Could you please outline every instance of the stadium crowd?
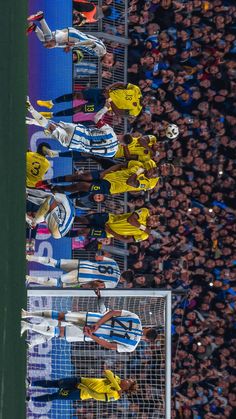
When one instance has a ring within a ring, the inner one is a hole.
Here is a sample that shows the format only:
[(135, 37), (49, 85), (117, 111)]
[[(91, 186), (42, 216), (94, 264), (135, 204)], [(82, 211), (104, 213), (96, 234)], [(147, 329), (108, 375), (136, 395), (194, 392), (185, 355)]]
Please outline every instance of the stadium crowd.
[[(235, 153), (236, 115), (235, 111), (236, 71), (235, 55), (236, 49), (236, 4), (230, 0), (214, 0), (210, 2), (199, 0), (185, 1), (155, 0), (151, 1), (131, 0), (129, 4), (129, 36), (131, 40), (129, 51), (128, 81), (139, 85), (144, 95), (144, 109), (131, 126), (133, 135), (158, 134), (160, 147), (155, 160), (159, 162), (166, 160), (173, 163), (173, 173), (148, 194), (129, 193), (128, 205), (131, 210), (146, 206), (155, 214), (163, 215), (163, 222), (156, 236), (139, 244), (129, 244), (128, 266), (133, 266), (134, 280), (124, 284), (128, 287), (160, 287), (185, 292), (182, 297), (178, 296), (173, 314), (173, 384), (174, 392), (172, 417), (183, 418), (233, 418), (236, 404), (235, 391), (236, 376), (235, 353), (235, 313), (236, 291), (235, 284), (236, 262), (236, 208), (235, 186), (236, 166)], [(180, 130), (180, 137), (170, 144), (162, 132), (163, 120), (177, 124)]]

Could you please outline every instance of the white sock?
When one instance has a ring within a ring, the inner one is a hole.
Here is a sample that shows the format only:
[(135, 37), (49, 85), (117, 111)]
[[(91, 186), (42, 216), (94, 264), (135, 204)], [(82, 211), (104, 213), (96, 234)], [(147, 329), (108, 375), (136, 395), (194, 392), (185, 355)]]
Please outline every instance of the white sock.
[(41, 19), (40, 22), (41, 27), (44, 35), (44, 40), (47, 41), (51, 40), (53, 38), (53, 34), (48, 25), (47, 24), (45, 19)]
[(39, 256), (31, 255), (27, 255), (26, 259), (29, 261), (34, 262), (36, 262), (42, 264), (46, 266), (56, 267), (56, 266), (58, 262), (57, 260), (52, 258)]
[(48, 277), (39, 277), (27, 276), (27, 282), (30, 283), (34, 283), (45, 286), (51, 287), (56, 287), (58, 284), (58, 280), (56, 278)]
[(43, 116), (37, 111), (36, 111), (32, 105), (30, 105), (28, 109), (31, 114), (36, 121), (37, 121), (39, 125), (45, 128), (47, 128), (49, 124), (50, 123), (48, 119), (47, 119)]
[(50, 340), (52, 338), (47, 338), (44, 336), (36, 336), (38, 337), (34, 337), (30, 342), (29, 344), (28, 342), (28, 347), (31, 348), (40, 344), (42, 344)]
[(52, 337), (57, 336), (57, 328), (54, 328), (56, 327), (50, 325), (49, 322), (44, 322), (40, 324), (29, 324), (28, 330), (30, 330), (45, 336), (48, 337)]
[(36, 26), (35, 31), (35, 33), (37, 37), (41, 42), (45, 42), (45, 40), (43, 32), (38, 26)]
[(26, 124), (29, 125), (41, 126), (34, 118), (26, 117)]
[(24, 316), (25, 318), (30, 317), (37, 317), (42, 318), (46, 317), (47, 318), (51, 318), (52, 314), (52, 311), (50, 310), (46, 311), (25, 311), (25, 316)]

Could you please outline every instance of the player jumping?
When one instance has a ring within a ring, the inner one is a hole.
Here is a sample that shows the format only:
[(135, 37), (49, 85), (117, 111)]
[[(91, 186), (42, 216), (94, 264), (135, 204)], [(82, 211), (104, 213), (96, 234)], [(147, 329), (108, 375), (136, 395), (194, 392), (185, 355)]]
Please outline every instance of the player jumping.
[(87, 103), (57, 112), (42, 112), (43, 115), (48, 118), (74, 115), (78, 112), (83, 112), (88, 113), (97, 112), (103, 108), (107, 103), (107, 110), (111, 111), (118, 116), (129, 116), (136, 117), (142, 111), (142, 93), (138, 86), (130, 83), (127, 84), (119, 82), (112, 84), (105, 88), (92, 88), (84, 89), (78, 92), (70, 94), (65, 94), (54, 99), (50, 100), (37, 100), (37, 105), (51, 109), (57, 104), (66, 102), (70, 102), (74, 100), (82, 100)]
[[(161, 166), (157, 169), (155, 161), (150, 160), (143, 163), (136, 161), (130, 161), (126, 163), (117, 164), (112, 166), (108, 169), (103, 171), (94, 170), (81, 172), (77, 174), (57, 177), (50, 180), (40, 181), (37, 183), (37, 187), (47, 187), (53, 191), (62, 193), (66, 192), (70, 192), (74, 194), (86, 192), (92, 194), (96, 193), (103, 194), (117, 194), (134, 191), (145, 191), (153, 189), (157, 184), (159, 179), (159, 175), (168, 173), (169, 168), (168, 164)], [(52, 186), (51, 183), (62, 183), (65, 182), (71, 182), (71, 184), (63, 186)]]
[[(41, 41), (45, 48), (64, 48), (64, 52), (69, 52), (74, 48), (79, 49), (87, 54), (101, 58), (105, 56), (107, 52), (105, 46), (103, 42), (97, 38), (91, 35), (86, 34), (72, 27), (70, 27), (53, 31), (49, 28), (44, 18), (44, 13), (40, 11), (28, 17), (29, 25), (27, 29), (27, 34), (35, 32), (39, 40)], [(41, 27), (37, 26), (35, 22), (39, 23)]]
[(96, 115), (95, 121), (97, 125), (97, 128), (88, 128), (81, 124), (66, 123), (62, 121), (58, 123), (50, 120), (49, 121), (33, 108), (28, 97), (27, 100), (27, 108), (33, 117), (34, 118), (27, 118), (25, 123), (28, 123), (43, 127), (47, 133), (60, 142), (62, 146), (66, 147), (70, 150), (75, 150), (80, 152), (91, 153), (108, 157), (113, 157), (118, 149), (118, 143), (123, 141), (126, 137), (123, 135), (117, 136), (111, 126), (100, 121), (103, 115), (107, 111), (107, 107), (99, 111)]

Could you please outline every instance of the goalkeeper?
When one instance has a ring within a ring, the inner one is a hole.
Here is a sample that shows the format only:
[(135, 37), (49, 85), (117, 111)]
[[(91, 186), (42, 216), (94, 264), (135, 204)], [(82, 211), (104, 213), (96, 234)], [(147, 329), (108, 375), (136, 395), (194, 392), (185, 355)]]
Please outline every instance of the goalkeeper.
[(85, 400), (92, 399), (100, 401), (107, 402), (118, 400), (122, 395), (122, 393), (126, 393), (131, 394), (137, 392), (137, 382), (133, 379), (122, 379), (109, 370), (104, 371), (105, 378), (97, 378), (77, 377), (65, 378), (57, 380), (38, 380), (31, 383), (32, 387), (54, 388), (58, 388), (58, 391), (51, 394), (46, 394), (29, 398), (26, 399), (36, 402), (46, 402), (54, 400)]

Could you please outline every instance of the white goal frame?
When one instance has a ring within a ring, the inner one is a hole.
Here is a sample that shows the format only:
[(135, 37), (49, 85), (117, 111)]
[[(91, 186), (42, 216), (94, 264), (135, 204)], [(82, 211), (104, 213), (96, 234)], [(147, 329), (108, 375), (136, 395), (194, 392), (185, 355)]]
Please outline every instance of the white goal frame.
[[(165, 357), (166, 355), (165, 370), (165, 419), (171, 419), (171, 309), (172, 303), (171, 296), (172, 292), (168, 290), (140, 289), (131, 290), (125, 289), (101, 289), (101, 297), (149, 297), (161, 297), (166, 299), (165, 322), (165, 346), (166, 350)], [(90, 290), (80, 289), (55, 289), (35, 288), (33, 289), (27, 289), (27, 297), (43, 297), (41, 296), (50, 297), (95, 297), (94, 291)]]

